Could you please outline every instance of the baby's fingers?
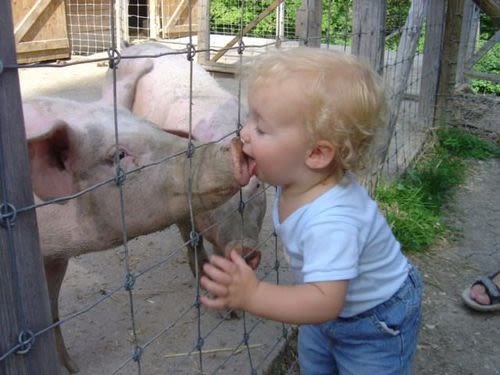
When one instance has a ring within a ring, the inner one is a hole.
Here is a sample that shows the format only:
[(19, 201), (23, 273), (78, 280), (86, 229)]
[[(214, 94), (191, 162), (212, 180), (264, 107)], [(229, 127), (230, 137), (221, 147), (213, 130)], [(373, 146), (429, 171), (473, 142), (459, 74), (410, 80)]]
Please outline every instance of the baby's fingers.
[(203, 267), (203, 271), (205, 275), (213, 281), (220, 284), (227, 285), (231, 283), (231, 275), (207, 262)]
[(200, 302), (204, 305), (210, 308), (215, 309), (221, 310), (227, 308), (223, 300), (216, 298), (218, 299), (212, 299), (206, 296), (200, 296)]
[(230, 260), (220, 256), (214, 255), (210, 257), (210, 264), (214, 266), (227, 273), (231, 273), (235, 272), (237, 268), (234, 263)]
[(228, 292), (228, 290), (226, 286), (222, 284), (216, 282), (205, 276), (202, 276), (200, 280), (200, 285), (206, 290), (212, 294), (218, 297), (223, 297), (227, 296)]

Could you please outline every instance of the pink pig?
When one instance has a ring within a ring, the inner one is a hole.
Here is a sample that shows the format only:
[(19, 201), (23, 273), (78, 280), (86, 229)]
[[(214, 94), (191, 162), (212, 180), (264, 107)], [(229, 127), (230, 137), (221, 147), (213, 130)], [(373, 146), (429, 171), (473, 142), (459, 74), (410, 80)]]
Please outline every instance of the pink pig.
[[(236, 130), (238, 123), (238, 103), (235, 97), (221, 87), (216, 81), (201, 65), (193, 63), (192, 67), (185, 54), (174, 50), (160, 43), (149, 42), (125, 48), (121, 53), (122, 57), (115, 71), (109, 70), (104, 81), (101, 101), (110, 105), (114, 104), (113, 95), (113, 75), (116, 74), (116, 94), (117, 104), (131, 110), (134, 114), (145, 118), (165, 130), (183, 133), (188, 133), (190, 127), (189, 102), (192, 101), (191, 132), (194, 139), (204, 142), (219, 142), (227, 144)], [(233, 196), (231, 200), (213, 210), (195, 215), (195, 227), (213, 246), (214, 252), (221, 255), (227, 255), (231, 248), (239, 248), (255, 268), (260, 260), (260, 252), (255, 251), (266, 208), (266, 198), (263, 184), (256, 177), (252, 177), (250, 183), (242, 189), (242, 198), (246, 205), (241, 218), (238, 208), (240, 204), (240, 193)], [(189, 240), (192, 225), (188, 222), (177, 222), (178, 227), (185, 242)], [(198, 251), (200, 268), (208, 258), (201, 242)], [(195, 266), (194, 249), (191, 248), (188, 253), (192, 273), (196, 273)], [(243, 221), (244, 226), (234, 225)], [(192, 97), (188, 96), (192, 88)], [(192, 86), (189, 85), (192, 76)]]
[[(107, 249), (122, 243), (122, 230), (120, 218), (120, 192), (114, 179), (118, 161), (126, 176), (122, 188), (125, 205), (126, 238), (130, 239), (162, 229), (189, 218), (187, 199), (187, 180), (192, 175), (192, 203), (194, 211), (201, 212), (219, 206), (233, 196), (241, 186), (248, 183), (251, 173), (238, 138), (228, 145), (194, 143), (197, 147), (192, 155), (191, 168), (184, 152), (188, 149), (188, 141), (163, 131), (146, 120), (133, 116), (128, 110), (118, 109), (119, 145), (115, 146), (113, 108), (96, 103), (79, 103), (63, 99), (43, 98), (23, 104), (24, 119), (28, 143), (33, 188), (36, 203), (75, 194), (104, 181), (110, 181), (72, 199), (40, 206), (36, 210), (40, 239), (54, 323), (59, 320), (58, 296), (70, 257)], [(61, 361), (71, 373), (79, 369), (68, 355), (59, 325), (55, 328), (56, 341)], [(172, 160), (155, 163), (171, 155)]]

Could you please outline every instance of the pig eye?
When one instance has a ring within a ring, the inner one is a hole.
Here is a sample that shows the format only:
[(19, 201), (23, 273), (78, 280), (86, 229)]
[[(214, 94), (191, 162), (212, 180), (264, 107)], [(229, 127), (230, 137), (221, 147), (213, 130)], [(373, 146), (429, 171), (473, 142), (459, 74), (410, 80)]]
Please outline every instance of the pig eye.
[(126, 156), (126, 152), (123, 150), (119, 150), (117, 154), (118, 155), (118, 159), (121, 160), (125, 158)]
[(117, 163), (119, 161), (124, 159), (129, 155), (126, 150), (120, 148), (120, 149), (117, 150), (111, 153), (107, 159), (107, 163), (111, 165), (113, 165)]

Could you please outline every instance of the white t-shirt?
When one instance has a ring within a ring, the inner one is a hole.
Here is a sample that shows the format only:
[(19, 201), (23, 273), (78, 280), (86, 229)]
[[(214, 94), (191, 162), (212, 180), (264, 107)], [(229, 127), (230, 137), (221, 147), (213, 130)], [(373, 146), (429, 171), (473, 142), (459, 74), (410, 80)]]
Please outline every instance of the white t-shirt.
[(348, 172), (340, 183), (311, 202), (297, 209), (280, 224), (278, 211), (281, 189), (278, 187), (272, 213), (275, 229), (285, 248), (285, 253), (297, 283), (343, 280), (349, 280), (347, 295), (340, 317), (350, 317), (366, 311), (387, 300), (400, 288), (408, 274), (409, 264), (384, 217), (380, 212), (377, 205), (369, 196), (366, 190), (356, 182), (354, 176)]

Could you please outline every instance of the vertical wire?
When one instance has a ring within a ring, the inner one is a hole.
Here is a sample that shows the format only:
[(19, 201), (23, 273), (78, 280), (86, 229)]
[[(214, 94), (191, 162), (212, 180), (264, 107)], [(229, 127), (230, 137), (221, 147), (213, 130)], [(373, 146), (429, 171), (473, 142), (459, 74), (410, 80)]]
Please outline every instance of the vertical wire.
[(193, 165), (192, 154), (194, 149), (193, 145), (192, 128), (193, 112), (192, 114), (193, 98), (193, 90), (194, 64), (193, 60), (195, 56), (196, 51), (193, 45), (192, 30), (192, 0), (188, 0), (188, 31), (189, 39), (187, 55), (190, 64), (189, 77), (189, 98), (188, 121), (188, 146), (187, 155), (189, 159), (188, 198), (189, 211), (191, 228), (191, 241), (190, 246), (194, 248), (196, 289), (195, 304), (197, 312), (197, 341), (196, 346), (199, 356), (199, 371), (203, 374), (203, 353), (202, 349), (203, 345), (202, 330), (201, 324), (200, 283), (198, 248), (199, 237), (196, 231), (193, 206), (192, 202), (193, 198), (192, 190), (193, 184)]
[(114, 7), (115, 0), (110, 0), (110, 11), (111, 15), (110, 19), (111, 37), (111, 48), (113, 52), (112, 68), (113, 80), (113, 111), (115, 139), (115, 153), (114, 157), (116, 165), (116, 181), (119, 192), (120, 216), (120, 223), (122, 230), (122, 244), (124, 251), (124, 259), (126, 275), (125, 276), (124, 286), (128, 293), (132, 331), (134, 346), (134, 352), (133, 357), (137, 365), (138, 374), (141, 375), (141, 358), (142, 350), (139, 345), (135, 319), (133, 288), (135, 282), (135, 278), (131, 270), (130, 264), (126, 222), (125, 215), (125, 204), (123, 188), (124, 179), (125, 174), (120, 164), (119, 151), (119, 133), (117, 95), (117, 88), (116, 84), (117, 78), (116, 72), (119, 62), (114, 59), (117, 55), (116, 36), (115, 26)]
[[(239, 49), (238, 47), (240, 70), (243, 68), (243, 32), (242, 34), (243, 28), (244, 12), (246, 5), (245, 0), (239, 0), (240, 14), (239, 26), (240, 32)], [(249, 335), (247, 325), (246, 312), (243, 311), (242, 315), (243, 333), (243, 341), (247, 350), (250, 366), (254, 374), (255, 370), (252, 359), (252, 356), (249, 344)], [(242, 189), (240, 188), (239, 196), (240, 200), (239, 205), (239, 209), (241, 224), (240, 241), (241, 247), (243, 250), (244, 242), (244, 230), (245, 222), (244, 215), (245, 203), (243, 199)], [(237, 135), (240, 136), (241, 124), (241, 100), (242, 84), (241, 73), (240, 75), (238, 85), (238, 114)]]

